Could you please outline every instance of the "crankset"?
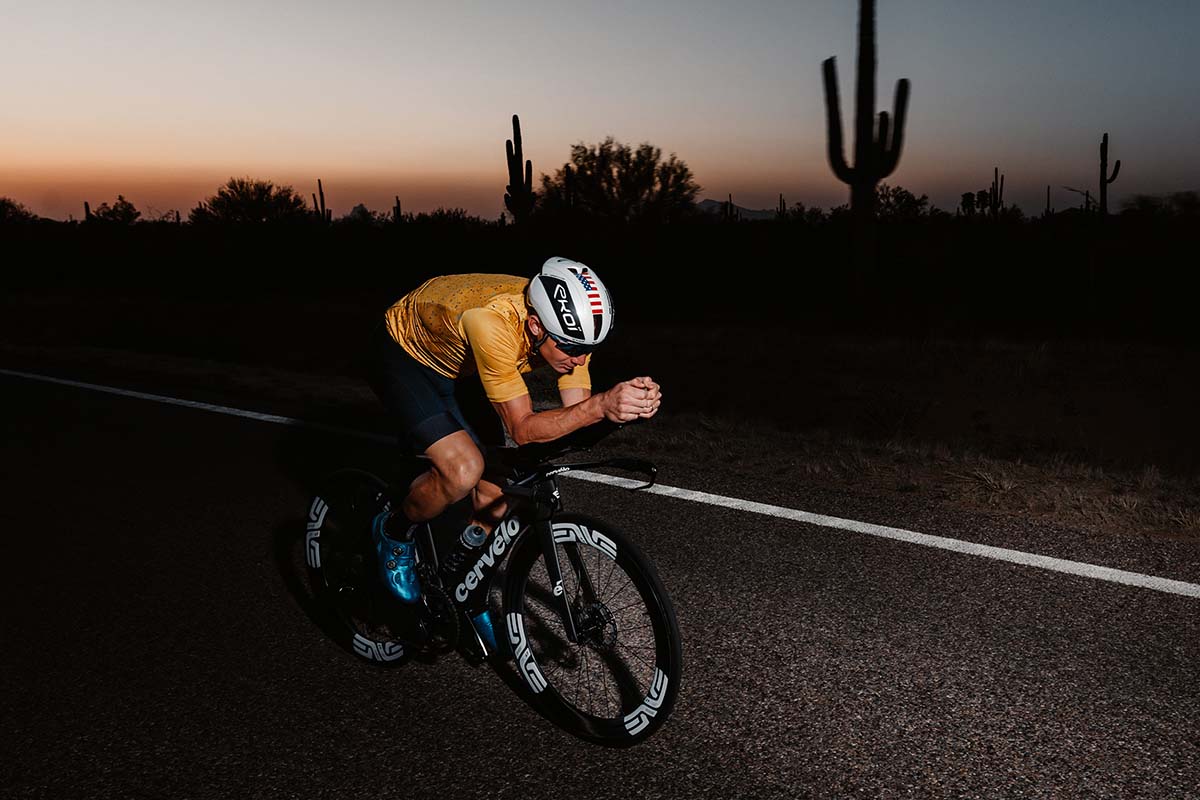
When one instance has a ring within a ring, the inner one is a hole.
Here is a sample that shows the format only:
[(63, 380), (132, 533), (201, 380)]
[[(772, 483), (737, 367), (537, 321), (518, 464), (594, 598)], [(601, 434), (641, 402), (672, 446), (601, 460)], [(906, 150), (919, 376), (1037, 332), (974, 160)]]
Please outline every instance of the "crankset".
[(417, 607), (417, 624), (420, 634), (420, 641), (415, 643), (419, 652), (432, 656), (454, 650), (458, 646), (461, 629), (460, 615), (449, 593), (443, 587), (431, 569), (418, 567), (422, 590), (421, 598)]

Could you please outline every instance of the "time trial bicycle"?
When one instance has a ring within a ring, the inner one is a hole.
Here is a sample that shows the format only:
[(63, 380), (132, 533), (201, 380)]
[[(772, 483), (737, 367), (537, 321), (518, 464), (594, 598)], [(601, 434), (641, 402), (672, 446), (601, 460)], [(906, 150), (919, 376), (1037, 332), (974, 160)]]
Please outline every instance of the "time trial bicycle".
[[(622, 426), (604, 421), (550, 443), (485, 450), (485, 477), (502, 487), (510, 508), (484, 542), (456, 569), (446, 569), (460, 527), (446, 521), (447, 515), (417, 528), (415, 563), (422, 591), (417, 604), (396, 602), (381, 584), (369, 531), (372, 518), (402, 498), (408, 482), (392, 485), (365, 470), (345, 469), (332, 473), (321, 484), (308, 509), (305, 551), (315, 596), (331, 617), (330, 632), (345, 649), (368, 662), (391, 666), (456, 649), (473, 663), (512, 659), (530, 703), (547, 718), (582, 739), (613, 746), (630, 746), (650, 737), (670, 715), (681, 685), (682, 642), (673, 605), (653, 563), (624, 531), (596, 517), (564, 511), (558, 477), (575, 470), (610, 468), (646, 477), (634, 490), (653, 486), (657, 467), (645, 460), (620, 457), (577, 463), (559, 463), (554, 460), (588, 448)], [(494, 650), (471, 622), (472, 616), (489, 609), (498, 638)], [(416, 459), (414, 473), (428, 466)]]

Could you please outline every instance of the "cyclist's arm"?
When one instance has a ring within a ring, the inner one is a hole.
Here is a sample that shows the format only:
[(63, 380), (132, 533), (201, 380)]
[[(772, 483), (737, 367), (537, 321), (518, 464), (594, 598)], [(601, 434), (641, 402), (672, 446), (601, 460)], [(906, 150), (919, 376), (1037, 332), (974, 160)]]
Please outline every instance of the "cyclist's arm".
[[(646, 410), (646, 379), (637, 378), (616, 385), (601, 394), (590, 395), (590, 390), (575, 387), (562, 390), (564, 401), (569, 397), (582, 397), (579, 402), (556, 409), (534, 412), (531, 399), (527, 393), (503, 402), (492, 402), (513, 440), (519, 445), (553, 440), (606, 418), (613, 422), (626, 423), (640, 417), (650, 417), (657, 409), (656, 399), (653, 410)], [(582, 393), (568, 395), (567, 391)]]
[(591, 396), (591, 389), (579, 387), (566, 387), (559, 390), (563, 408), (582, 402)]
[[(524, 394), (504, 402), (494, 402), (493, 405), (515, 443), (521, 445), (530, 443), (551, 441), (606, 418), (600, 396), (589, 396), (578, 402), (562, 408), (534, 412), (530, 395)], [(586, 392), (581, 389), (564, 389), (564, 403), (567, 392)]]

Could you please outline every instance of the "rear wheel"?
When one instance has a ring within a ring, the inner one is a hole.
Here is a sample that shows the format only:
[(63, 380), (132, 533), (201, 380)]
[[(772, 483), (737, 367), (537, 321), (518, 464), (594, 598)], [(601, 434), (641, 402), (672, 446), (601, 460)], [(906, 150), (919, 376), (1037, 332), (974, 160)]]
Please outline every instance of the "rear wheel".
[(398, 617), (394, 602), (385, 597), (375, 573), (375, 558), (370, 536), (371, 521), (379, 513), (389, 508), (386, 482), (362, 470), (346, 469), (328, 475), (310, 504), (306, 528), (306, 559), (317, 599), (330, 614), (328, 631), (341, 646), (363, 659), (382, 665), (397, 665), (405, 662), (409, 649), (403, 637), (403, 620)]
[(505, 590), (505, 629), (521, 676), (548, 717), (581, 738), (613, 746), (633, 745), (652, 735), (670, 714), (679, 689), (682, 663), (682, 646), (674, 609), (651, 561), (618, 529), (592, 517), (564, 513), (553, 520), (554, 539), (563, 578), (562, 593), (569, 599), (578, 634), (576, 643), (569, 642), (559, 611), (562, 600), (550, 583), (538, 537), (529, 535), (509, 566)]

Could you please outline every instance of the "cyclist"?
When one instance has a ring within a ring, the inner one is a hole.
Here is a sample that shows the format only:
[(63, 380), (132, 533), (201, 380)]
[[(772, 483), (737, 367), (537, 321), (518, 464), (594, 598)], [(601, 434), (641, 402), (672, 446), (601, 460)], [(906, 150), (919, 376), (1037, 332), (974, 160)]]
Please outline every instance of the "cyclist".
[[(402, 443), (429, 457), (432, 466), (412, 483), (400, 507), (375, 517), (371, 535), (378, 556), (380, 576), (393, 595), (403, 602), (414, 603), (421, 593), (414, 566), (412, 535), (417, 525), (439, 516), (449, 505), (471, 495), (474, 513), (470, 522), (486, 533), (503, 517), (506, 505), (499, 486), (483, 479), (483, 445), (504, 443), (502, 424), (516, 444), (549, 441), (599, 421), (627, 422), (656, 415), (661, 402), (661, 387), (649, 376), (635, 377), (593, 396), (589, 370), (591, 354), (613, 328), (613, 307), (606, 288), (586, 264), (552, 256), (532, 279), (506, 275), (480, 274), (447, 275), (431, 279), (390, 306), (373, 337), (369, 383), (400, 426)], [(535, 413), (523, 374), (545, 366), (555, 370), (562, 407)], [(496, 643), (486, 611), (473, 621), (492, 647)]]

